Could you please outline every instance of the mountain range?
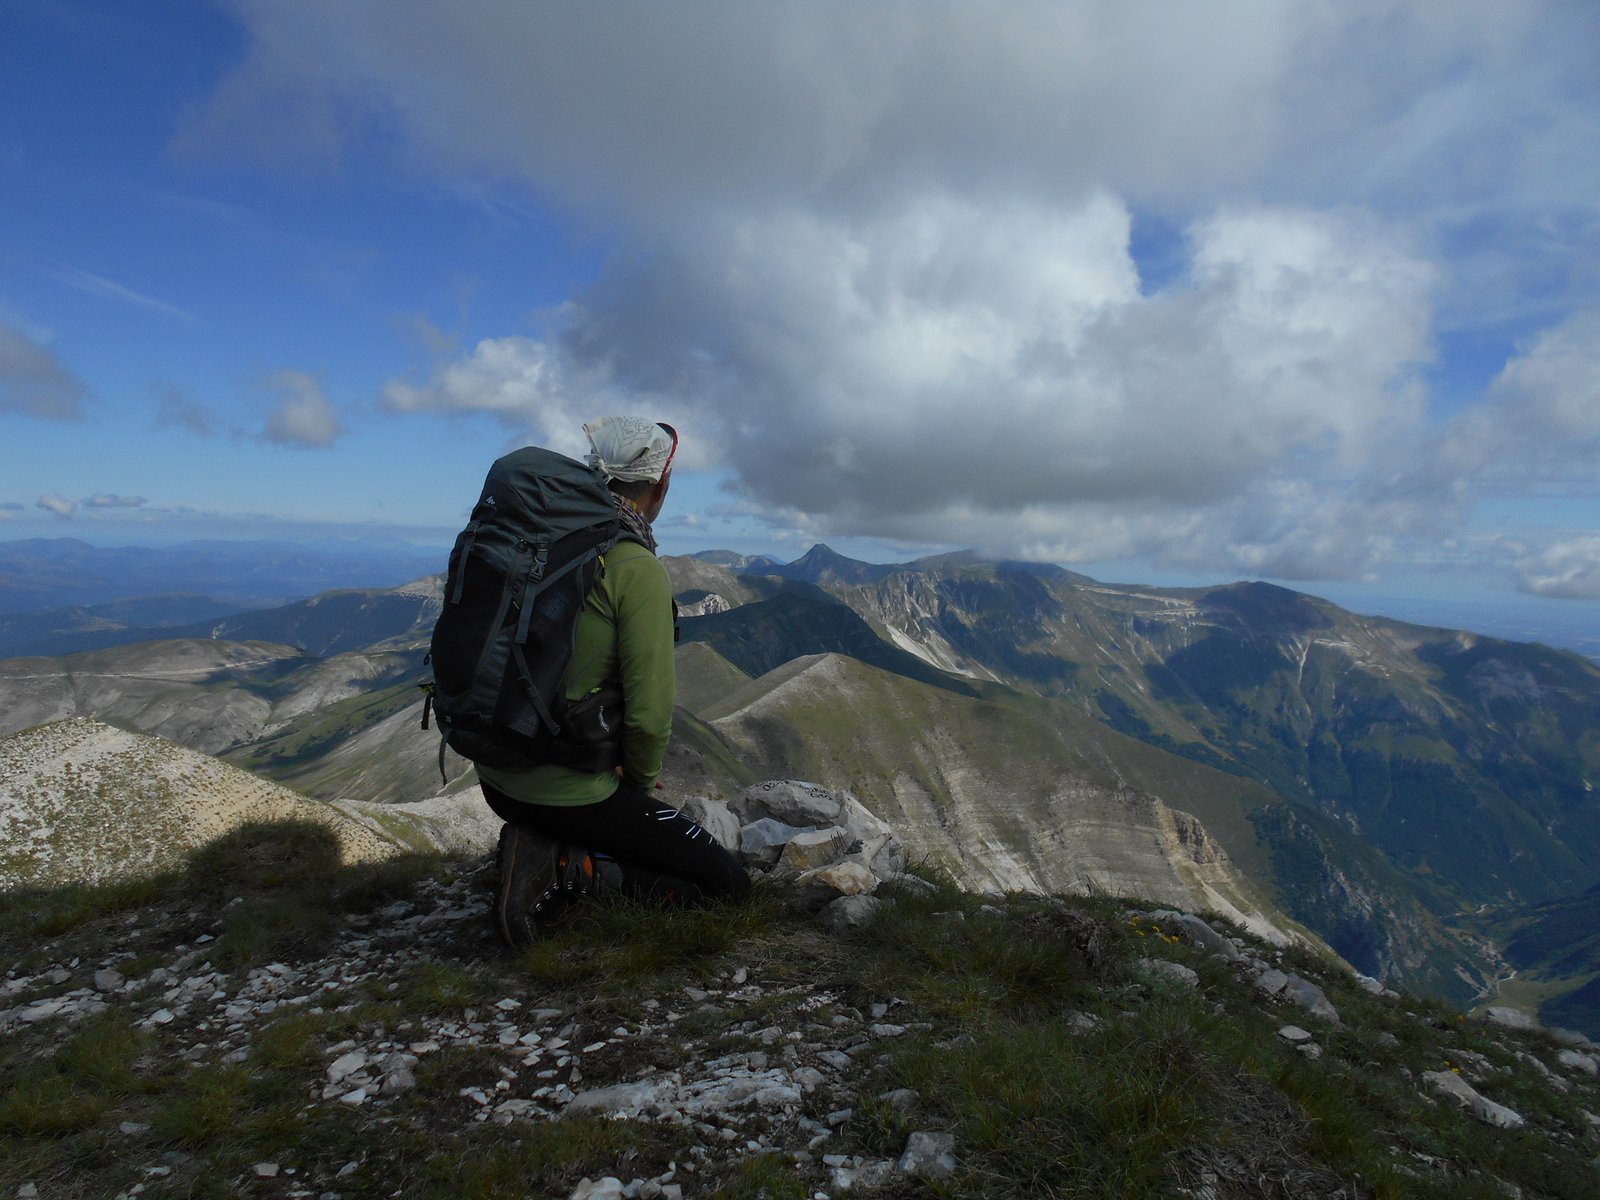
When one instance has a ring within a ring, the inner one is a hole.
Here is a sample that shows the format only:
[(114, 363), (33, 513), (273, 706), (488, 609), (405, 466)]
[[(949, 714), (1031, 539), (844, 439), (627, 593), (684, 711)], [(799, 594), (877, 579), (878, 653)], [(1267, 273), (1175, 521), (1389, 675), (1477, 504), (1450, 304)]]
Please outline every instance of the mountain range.
[[(1600, 1028), (1600, 964), (1573, 931), (1592, 915), (1600, 874), (1600, 668), (1569, 652), (1352, 614), (1317, 598), (1254, 582), (1188, 590), (1107, 585), (1059, 568), (947, 555), (889, 566), (857, 563), (820, 546), (790, 565), (719, 554), (665, 560), (686, 612), (679, 655), (680, 707), (666, 778), (677, 793), (725, 796), (756, 778), (798, 777), (848, 789), (906, 833), (908, 844), (974, 888), (1161, 892), (1313, 932), (1364, 972), (1468, 1004), (1499, 991), (1579, 1028)], [(1, 733), (80, 715), (160, 735), (332, 803), (425, 805), (472, 788), (468, 766), (448, 755), (442, 782), (435, 739), (418, 731), (422, 651), (439, 601), (436, 577), (396, 589), (345, 590), (261, 612), (218, 616), (144, 644), (0, 663)]]

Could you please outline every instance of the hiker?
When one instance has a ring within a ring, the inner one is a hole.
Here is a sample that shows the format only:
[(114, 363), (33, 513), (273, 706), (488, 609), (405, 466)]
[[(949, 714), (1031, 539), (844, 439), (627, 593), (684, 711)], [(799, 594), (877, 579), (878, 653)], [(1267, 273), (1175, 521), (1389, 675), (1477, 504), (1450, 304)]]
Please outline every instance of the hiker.
[(674, 905), (745, 898), (751, 884), (737, 860), (700, 826), (662, 800), (659, 781), (675, 701), (675, 623), (670, 578), (657, 558), (651, 525), (666, 502), (678, 437), (673, 427), (630, 417), (606, 417), (584, 425), (592, 449), (587, 464), (604, 477), (626, 533), (603, 557), (603, 566), (577, 618), (573, 656), (562, 683), (568, 701), (575, 701), (609, 684), (621, 685), (620, 765), (599, 772), (551, 763), (523, 769), (499, 769), (478, 763), (482, 793), (492, 810), (506, 822), (499, 843), (496, 919), (503, 937), (515, 947), (529, 943), (544, 929), (566, 918), (585, 897), (607, 892)]

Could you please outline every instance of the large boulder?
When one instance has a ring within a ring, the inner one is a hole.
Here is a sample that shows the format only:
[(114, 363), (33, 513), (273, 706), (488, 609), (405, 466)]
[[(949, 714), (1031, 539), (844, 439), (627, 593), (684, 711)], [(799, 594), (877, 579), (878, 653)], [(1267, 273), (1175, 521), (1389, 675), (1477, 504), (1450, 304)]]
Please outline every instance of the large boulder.
[(904, 874), (906, 853), (894, 831), (847, 791), (833, 791), (806, 781), (776, 780), (750, 785), (727, 808), (738, 825), (737, 837), (729, 843), (747, 867), (790, 885), (804, 908), (819, 909), (838, 897), (869, 895), (881, 883)]

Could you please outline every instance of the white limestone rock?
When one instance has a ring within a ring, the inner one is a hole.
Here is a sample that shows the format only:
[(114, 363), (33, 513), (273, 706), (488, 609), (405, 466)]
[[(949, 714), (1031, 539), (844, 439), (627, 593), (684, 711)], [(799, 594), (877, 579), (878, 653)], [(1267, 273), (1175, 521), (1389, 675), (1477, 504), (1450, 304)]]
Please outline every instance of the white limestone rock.
[(1592, 1076), (1600, 1075), (1600, 1063), (1595, 1057), (1570, 1049), (1563, 1049), (1558, 1054), (1557, 1059), (1560, 1064), (1570, 1069), (1577, 1070)]
[(1266, 996), (1275, 996), (1282, 992), (1290, 981), (1290, 977), (1284, 972), (1271, 968), (1260, 971), (1255, 980), (1255, 987)]
[(625, 1200), (625, 1186), (622, 1180), (615, 1177), (605, 1176), (598, 1180), (582, 1179), (571, 1195), (569, 1200)]
[(826, 866), (845, 853), (850, 843), (849, 832), (842, 826), (832, 826), (824, 829), (808, 830), (795, 834), (784, 846), (778, 861), (778, 869), (798, 874)]
[(760, 818), (741, 827), (739, 839), (738, 852), (741, 858), (765, 866), (776, 862), (782, 848), (794, 837), (805, 830), (771, 818)]
[(821, 827), (835, 824), (842, 806), (839, 796), (813, 783), (793, 780), (770, 780), (748, 786), (731, 805), (734, 814), (745, 824), (764, 818), (771, 818), (788, 825), (802, 828)]
[(1520, 1114), (1481, 1095), (1466, 1081), (1452, 1072), (1424, 1072), (1422, 1078), (1435, 1093), (1452, 1099), (1485, 1123), (1498, 1128), (1514, 1129), (1523, 1127), (1527, 1122)]
[(1341, 1022), (1337, 1009), (1329, 1001), (1320, 987), (1296, 975), (1290, 975), (1283, 991), (1284, 996), (1299, 1007), (1336, 1025)]
[(810, 884), (819, 885), (841, 896), (856, 896), (867, 895), (876, 890), (879, 880), (870, 870), (858, 863), (846, 861), (802, 873), (795, 881), (801, 885)]
[(1522, 1031), (1531, 1031), (1539, 1028), (1539, 1023), (1535, 1018), (1520, 1010), (1505, 1006), (1492, 1006), (1485, 1011), (1484, 1018), (1491, 1023), (1505, 1028)]
[(947, 1178), (955, 1173), (956, 1163), (953, 1156), (954, 1136), (950, 1133), (917, 1131), (909, 1136), (905, 1150), (895, 1166), (902, 1173), (925, 1179), (940, 1179)]
[(1171, 960), (1156, 958), (1142, 958), (1136, 963), (1138, 971), (1148, 979), (1165, 981), (1186, 989), (1193, 989), (1199, 987), (1199, 977), (1197, 973), (1183, 964)]
[(725, 850), (738, 851), (740, 844), (740, 823), (725, 803), (702, 796), (690, 796), (681, 803), (680, 810), (713, 837)]
[(850, 929), (857, 928), (871, 921), (880, 910), (883, 902), (875, 896), (857, 895), (841, 897), (829, 903), (818, 914), (818, 919), (829, 932), (842, 933)]

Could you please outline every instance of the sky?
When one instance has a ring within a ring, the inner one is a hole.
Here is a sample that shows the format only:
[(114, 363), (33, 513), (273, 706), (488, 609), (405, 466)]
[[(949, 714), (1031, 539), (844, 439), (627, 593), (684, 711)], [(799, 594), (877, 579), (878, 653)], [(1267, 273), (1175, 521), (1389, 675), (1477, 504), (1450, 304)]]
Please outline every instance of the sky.
[(676, 424), (684, 436), (661, 537), (669, 553), (723, 547), (791, 559), (817, 541), (877, 562), (960, 548), (1061, 563), (1104, 579), (1191, 583), (1262, 577), (1323, 594), (1539, 599), (1600, 621), (1600, 6), (1589, 0), (1234, 0), (671, 3), (371, 0), (0, 0), (0, 536), (153, 544), (199, 537), (372, 537), (447, 544), (495, 456), (530, 441), (581, 454), (584, 419), (630, 411)]

